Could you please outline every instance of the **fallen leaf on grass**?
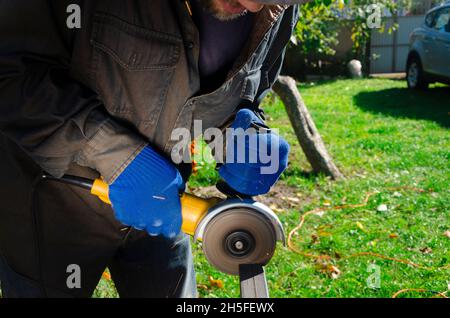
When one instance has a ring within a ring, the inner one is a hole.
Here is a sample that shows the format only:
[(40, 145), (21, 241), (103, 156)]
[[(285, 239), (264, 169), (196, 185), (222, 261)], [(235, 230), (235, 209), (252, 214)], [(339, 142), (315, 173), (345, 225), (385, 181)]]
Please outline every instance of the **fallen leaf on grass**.
[(324, 217), (323, 216), (325, 213), (325, 211), (320, 211), (314, 214), (318, 216), (320, 217)]
[(341, 272), (336, 266), (332, 265), (329, 268), (329, 270), (331, 274), (332, 279), (336, 279), (340, 276)]
[(320, 269), (322, 269), (327, 268), (331, 261), (331, 257), (327, 255), (320, 255), (315, 261), (316, 266)]
[(389, 233), (389, 238), (393, 239), (398, 238), (398, 235), (395, 233), (391, 233), (390, 235)]
[(428, 254), (432, 253), (432, 249), (428, 247), (423, 247), (425, 248), (421, 248), (420, 251), (421, 252), (424, 254)]
[(270, 205), (269, 208), (275, 212), (280, 213), (285, 211), (283, 209), (278, 207), (274, 204)]
[(109, 272), (105, 271), (104, 271), (102, 275), (102, 278), (108, 281), (112, 280), (111, 279), (111, 276)]
[(332, 234), (332, 233), (324, 231), (318, 231), (317, 234), (319, 237), (324, 237), (331, 236)]
[(316, 259), (315, 264), (316, 262), (316, 267), (320, 272), (328, 275), (333, 279), (337, 279), (341, 274), (341, 272), (338, 267), (332, 264), (331, 261), (331, 257), (327, 255), (322, 255)]
[(296, 203), (300, 202), (300, 199), (295, 197), (287, 197), (286, 199), (289, 201)]
[(209, 276), (209, 280), (211, 287), (216, 287), (220, 289), (223, 289), (224, 288), (224, 284), (222, 280), (218, 279), (217, 280), (215, 279), (211, 276)]
[(365, 229), (363, 225), (361, 225), (363, 224), (357, 221), (356, 224), (358, 228), (365, 232)]

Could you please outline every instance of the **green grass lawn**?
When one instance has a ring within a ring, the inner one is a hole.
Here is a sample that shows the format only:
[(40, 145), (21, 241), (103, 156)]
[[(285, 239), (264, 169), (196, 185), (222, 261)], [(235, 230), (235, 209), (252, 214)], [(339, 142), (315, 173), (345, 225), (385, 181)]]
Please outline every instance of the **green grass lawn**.
[[(450, 230), (450, 191), (449, 187), (450, 165), (450, 137), (449, 132), (450, 88), (436, 85), (426, 92), (410, 92), (403, 81), (376, 79), (358, 80), (340, 80), (299, 86), (303, 97), (329, 150), (346, 179), (334, 182), (322, 176), (309, 173), (310, 168), (299, 146), (280, 100), (274, 96), (269, 96), (264, 103), (269, 125), (279, 129), (291, 144), (290, 166), (280, 181), (286, 194), (277, 197), (272, 204), (276, 207), (287, 233), (297, 225), (302, 214), (314, 208), (362, 202), (367, 192), (380, 191), (369, 199), (368, 206), (353, 209), (331, 210), (319, 216), (313, 215), (306, 219), (306, 223), (292, 241), (298, 249), (327, 259), (325, 265), (337, 268), (341, 272), (335, 278), (314, 259), (302, 256), (280, 245), (275, 256), (266, 268), (271, 297), (391, 297), (396, 291), (406, 288), (417, 288), (440, 292), (446, 291), (450, 282), (450, 269), (427, 270), (370, 256), (344, 258), (356, 252), (370, 252), (407, 260), (428, 267), (439, 267), (450, 263), (450, 238), (444, 234)], [(238, 279), (220, 273), (209, 266), (200, 249), (196, 244), (195, 255), (199, 292), (202, 297), (239, 297)], [(213, 184), (218, 179), (212, 164), (200, 163), (198, 173), (191, 182), (191, 186), (199, 187)], [(114, 296), (110, 282), (101, 281), (95, 296)], [(407, 292), (399, 297), (432, 297), (433, 293)], [(424, 193), (408, 190), (389, 191), (388, 188), (401, 186), (425, 189)], [(211, 285), (209, 276), (224, 281), (223, 289)], [(377, 271), (379, 275), (379, 286), (368, 285), (367, 281), (376, 282)]]

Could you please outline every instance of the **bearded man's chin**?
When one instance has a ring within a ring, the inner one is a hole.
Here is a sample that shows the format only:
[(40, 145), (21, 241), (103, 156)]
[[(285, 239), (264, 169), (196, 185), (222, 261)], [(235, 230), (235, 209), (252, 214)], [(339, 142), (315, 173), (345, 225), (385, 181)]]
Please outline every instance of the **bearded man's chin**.
[(230, 21), (240, 17), (246, 14), (247, 10), (244, 11), (240, 13), (236, 13), (236, 14), (226, 12), (217, 7), (217, 5), (214, 0), (199, 0), (200, 3), (203, 7), (206, 10), (210, 13), (217, 19), (221, 21)]
[(230, 21), (238, 18), (248, 13), (246, 12), (248, 11), (243, 11), (242, 13), (236, 14), (229, 14), (217, 13), (213, 13), (214, 17), (221, 21)]

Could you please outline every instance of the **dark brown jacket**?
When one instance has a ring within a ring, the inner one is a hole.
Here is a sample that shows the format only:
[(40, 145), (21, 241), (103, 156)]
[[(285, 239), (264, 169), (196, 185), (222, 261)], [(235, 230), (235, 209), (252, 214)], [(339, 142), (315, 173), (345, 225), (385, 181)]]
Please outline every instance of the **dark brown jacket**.
[[(297, 20), (298, 7), (266, 6), (257, 16), (250, 40), (220, 88), (206, 95), (199, 95), (200, 81), (197, 64), (199, 52), (198, 32), (190, 17), (184, 1), (180, 0), (53, 0), (2, 0), (0, 4), (0, 127), (1, 134), (0, 145), (1, 186), (5, 186), (9, 181), (6, 172), (13, 170), (26, 172), (29, 158), (41, 168), (56, 176), (62, 176), (72, 165), (88, 167), (98, 172), (109, 182), (113, 181), (147, 142), (169, 157), (175, 142), (170, 140), (172, 129), (179, 127), (190, 128), (194, 119), (202, 119), (204, 129), (211, 127), (223, 127), (231, 118), (239, 107), (258, 107), (259, 101), (270, 88), (280, 70), (284, 50)], [(69, 15), (66, 11), (68, 5), (75, 3), (81, 7), (81, 29), (69, 29), (65, 23)]]

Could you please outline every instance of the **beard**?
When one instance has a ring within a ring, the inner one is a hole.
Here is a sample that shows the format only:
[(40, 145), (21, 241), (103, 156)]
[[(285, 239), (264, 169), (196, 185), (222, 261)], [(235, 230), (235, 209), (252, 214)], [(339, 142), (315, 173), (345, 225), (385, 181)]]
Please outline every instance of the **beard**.
[(227, 3), (229, 5), (236, 8), (240, 8), (241, 6), (237, 0), (198, 0), (198, 1), (203, 8), (210, 13), (216, 18), (222, 21), (228, 21), (233, 20), (246, 14), (247, 10), (242, 11), (244, 12), (238, 13), (232, 13), (228, 12), (222, 8), (218, 2), (219, 1), (223, 1)]

